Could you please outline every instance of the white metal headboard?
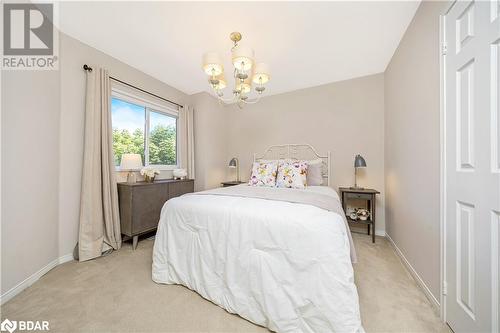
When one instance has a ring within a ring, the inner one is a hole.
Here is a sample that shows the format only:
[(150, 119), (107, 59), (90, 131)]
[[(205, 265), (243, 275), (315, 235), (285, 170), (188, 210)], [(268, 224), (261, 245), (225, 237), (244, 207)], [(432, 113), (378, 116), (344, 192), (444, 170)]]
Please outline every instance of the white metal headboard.
[(325, 180), (326, 177), (326, 184), (330, 187), (331, 153), (328, 151), (326, 155), (320, 155), (310, 144), (285, 144), (281, 145), (273, 145), (267, 148), (261, 156), (254, 153), (254, 162), (260, 160), (294, 159), (295, 160), (303, 160), (322, 159), (322, 175)]

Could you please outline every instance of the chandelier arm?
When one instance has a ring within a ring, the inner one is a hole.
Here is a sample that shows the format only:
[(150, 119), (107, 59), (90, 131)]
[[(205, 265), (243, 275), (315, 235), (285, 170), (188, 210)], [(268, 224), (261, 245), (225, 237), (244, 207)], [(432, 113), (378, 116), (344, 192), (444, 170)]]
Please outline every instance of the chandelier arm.
[(218, 99), (223, 102), (226, 103), (231, 103), (237, 100), (238, 99), (233, 98), (235, 97), (229, 99), (225, 99), (219, 96), (218, 95)]
[(222, 102), (227, 103), (231, 103), (238, 100), (238, 99), (234, 94), (232, 98), (230, 98), (226, 99), (221, 96), (220, 96), (216, 93), (218, 92), (214, 90), (216, 94), (217, 99)]
[(241, 100), (246, 104), (255, 104), (260, 101), (261, 97), (261, 95), (258, 95), (256, 99), (252, 100)]

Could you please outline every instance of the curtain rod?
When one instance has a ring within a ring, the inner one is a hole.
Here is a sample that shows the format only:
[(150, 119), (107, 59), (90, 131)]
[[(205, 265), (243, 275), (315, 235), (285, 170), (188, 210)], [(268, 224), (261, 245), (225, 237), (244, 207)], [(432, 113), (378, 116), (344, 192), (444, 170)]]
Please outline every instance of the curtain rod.
[[(110, 76), (110, 79), (130, 87), (138, 90), (142, 92), (150, 95), (170, 103), (175, 105), (181, 108), (184, 106), (177, 103), (160, 96), (153, 93), (147, 91), (131, 84), (125, 82), (114, 77)], [(84, 64), (82, 68), (86, 71), (92, 72), (92, 68), (86, 64)]]

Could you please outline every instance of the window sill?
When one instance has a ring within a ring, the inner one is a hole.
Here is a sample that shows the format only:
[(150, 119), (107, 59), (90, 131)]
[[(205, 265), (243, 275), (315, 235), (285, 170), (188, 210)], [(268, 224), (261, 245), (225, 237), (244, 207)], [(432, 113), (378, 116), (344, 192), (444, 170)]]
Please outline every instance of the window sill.
[[(173, 166), (151, 166), (151, 165), (147, 167), (151, 167), (154, 168), (160, 171), (172, 171), (179, 168), (180, 167), (175, 165)], [(121, 168), (119, 167), (115, 167), (115, 171), (118, 172), (140, 172), (141, 169), (133, 170), (121, 170)]]

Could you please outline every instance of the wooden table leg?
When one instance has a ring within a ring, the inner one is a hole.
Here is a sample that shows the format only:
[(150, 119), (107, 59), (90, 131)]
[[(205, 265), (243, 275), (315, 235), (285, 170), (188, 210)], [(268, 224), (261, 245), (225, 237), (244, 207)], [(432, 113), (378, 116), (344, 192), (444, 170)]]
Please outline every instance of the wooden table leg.
[(376, 221), (375, 216), (376, 213), (375, 208), (376, 204), (375, 203), (375, 195), (373, 195), (373, 198), (370, 203), (371, 207), (371, 211), (372, 217), (371, 215), (372, 223), (372, 243), (375, 243), (375, 219)]
[(133, 236), (133, 250), (136, 250), (138, 242), (138, 236)]

